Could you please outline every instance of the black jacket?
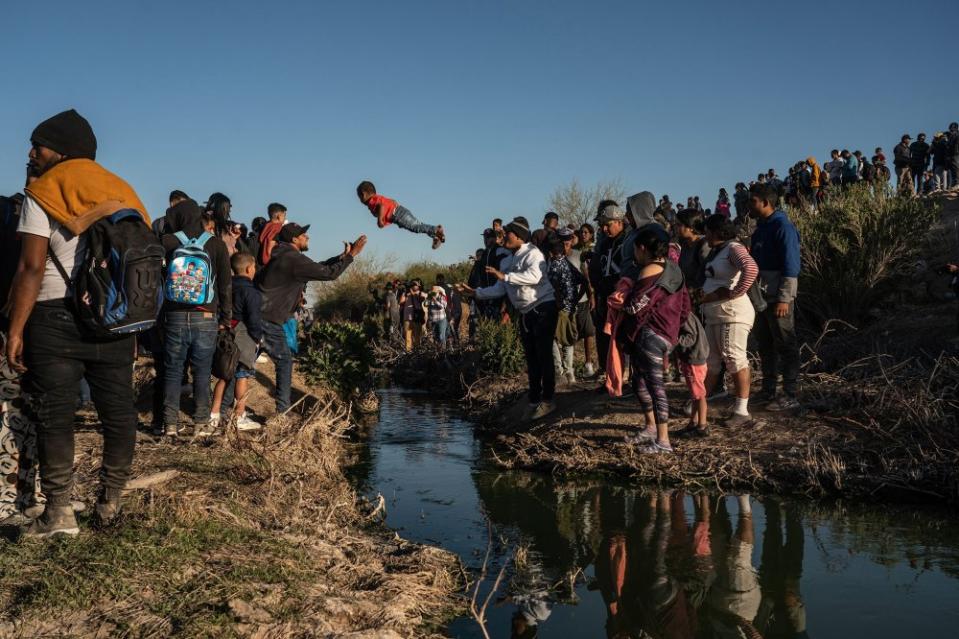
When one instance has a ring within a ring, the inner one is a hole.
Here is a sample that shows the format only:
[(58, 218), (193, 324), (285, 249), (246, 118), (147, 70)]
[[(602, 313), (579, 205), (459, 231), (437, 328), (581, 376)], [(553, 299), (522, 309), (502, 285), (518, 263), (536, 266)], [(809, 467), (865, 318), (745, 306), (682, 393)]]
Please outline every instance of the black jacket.
[(311, 281), (329, 281), (337, 279), (354, 260), (351, 256), (337, 256), (323, 262), (315, 262), (290, 244), (279, 242), (273, 249), (269, 263), (261, 269), (257, 275), (256, 283), (263, 295), (263, 320), (278, 324), (282, 324), (292, 317), (298, 305), (306, 284)]
[(909, 145), (900, 142), (894, 149), (894, 166), (898, 168), (910, 166), (911, 162), (911, 154)]
[(475, 261), (468, 279), (468, 285), (472, 288), (484, 288), (492, 286), (497, 282), (495, 277), (486, 273), (485, 268), (490, 267), (500, 270), (502, 260), (510, 254), (504, 247), (495, 246), (491, 249), (484, 249), (482, 259)]
[[(207, 241), (203, 248), (210, 258), (211, 267), (215, 276), (215, 282), (213, 300), (208, 304), (198, 306), (181, 304), (165, 301), (164, 312), (187, 311), (199, 311), (210, 312), (218, 316), (218, 320), (223, 325), (232, 319), (232, 273), (229, 254), (226, 245), (219, 238), (214, 236)], [(183, 231), (190, 240), (198, 237), (203, 233), (200, 209), (194, 201), (186, 200), (167, 210), (166, 219), (167, 233), (160, 237), (169, 262), (175, 249), (182, 245), (173, 233)]]
[(920, 171), (925, 171), (929, 161), (930, 145), (925, 142), (915, 141), (910, 147), (910, 152), (911, 158), (910, 165), (913, 169), (917, 169)]
[(259, 342), (263, 334), (262, 323), (262, 294), (253, 281), (245, 277), (233, 277), (232, 288), (233, 319), (243, 323), (249, 335), (255, 342)]

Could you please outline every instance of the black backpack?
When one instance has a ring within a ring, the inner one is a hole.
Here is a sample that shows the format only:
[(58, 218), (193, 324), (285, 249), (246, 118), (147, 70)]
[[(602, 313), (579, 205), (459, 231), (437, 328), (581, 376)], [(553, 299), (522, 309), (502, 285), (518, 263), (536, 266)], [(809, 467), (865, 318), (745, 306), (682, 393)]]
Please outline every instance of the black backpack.
[(219, 331), (216, 338), (212, 372), (213, 376), (221, 380), (228, 381), (233, 379), (239, 363), (240, 355), (240, 351), (235, 341), (235, 334), (233, 329)]
[(87, 249), (81, 260), (77, 278), (72, 281), (57, 257), (49, 250), (52, 261), (73, 293), (75, 311), (83, 327), (96, 337), (122, 336), (148, 330), (154, 326), (162, 306), (164, 248), (137, 210), (121, 209), (112, 215), (96, 222), (86, 231)]

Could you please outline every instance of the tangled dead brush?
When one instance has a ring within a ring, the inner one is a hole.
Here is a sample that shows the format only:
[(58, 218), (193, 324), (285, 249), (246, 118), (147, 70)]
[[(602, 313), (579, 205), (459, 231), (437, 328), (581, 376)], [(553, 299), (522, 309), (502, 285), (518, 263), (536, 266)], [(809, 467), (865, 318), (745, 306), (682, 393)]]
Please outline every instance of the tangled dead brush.
[(822, 447), (810, 446), (807, 458), (811, 474), (832, 478), (835, 483), (850, 481), (869, 485), (873, 491), (890, 490), (923, 494), (948, 501), (959, 501), (959, 357), (944, 353), (933, 359), (919, 356), (898, 360), (889, 355), (877, 354), (852, 362), (833, 373), (813, 374), (815, 383), (810, 385), (810, 397), (820, 411), (822, 419), (841, 427), (849, 437), (842, 451), (843, 465)]
[[(219, 440), (139, 443), (133, 476), (168, 478), (127, 496), (123, 519), (107, 529), (92, 532), (89, 519), (81, 514), (82, 533), (76, 540), (7, 543), (0, 554), (0, 636), (122, 636), (139, 637), (208, 636), (304, 637), (348, 635), (358, 637), (434, 637), (447, 619), (463, 610), (461, 569), (455, 557), (445, 551), (409, 543), (382, 527), (376, 513), (361, 503), (342, 473), (343, 442), (350, 425), (350, 409), (331, 392), (319, 391), (307, 395), (292, 411), (271, 420), (261, 434), (250, 437), (234, 432)], [(78, 438), (78, 494), (88, 500), (95, 492), (101, 440), (96, 432), (82, 432)]]

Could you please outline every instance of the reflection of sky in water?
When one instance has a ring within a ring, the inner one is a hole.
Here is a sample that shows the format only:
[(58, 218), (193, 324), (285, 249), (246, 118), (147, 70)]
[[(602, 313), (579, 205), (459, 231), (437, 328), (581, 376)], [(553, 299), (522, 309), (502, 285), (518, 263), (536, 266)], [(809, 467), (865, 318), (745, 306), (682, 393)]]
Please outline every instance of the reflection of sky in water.
[[(641, 626), (659, 636), (735, 636), (739, 621), (730, 611), (746, 616), (767, 637), (844, 637), (959, 636), (959, 526), (915, 514), (871, 515), (859, 508), (843, 514), (836, 508), (752, 498), (752, 518), (741, 517), (737, 497), (658, 497), (636, 487), (611, 486), (593, 478), (558, 484), (546, 475), (498, 472), (476, 462), (480, 451), (469, 426), (446, 404), (425, 402), (421, 395), (384, 390), (380, 423), (371, 430), (370, 461), (356, 472), (370, 493), (381, 493), (387, 501), (387, 523), (405, 538), (441, 546), (459, 554), (468, 565), (478, 569), (487, 545), (487, 514), (493, 523), (497, 557), (491, 573), (498, 571), (503, 539), (510, 548), (524, 542), (530, 549), (528, 562), (511, 574), (513, 599), (487, 611), (492, 637), (509, 637), (513, 618), (540, 619), (538, 637), (603, 637), (617, 629), (621, 636), (636, 636)], [(449, 632), (454, 637), (481, 637), (474, 621), (454, 621)], [(555, 586), (579, 571), (574, 590)]]

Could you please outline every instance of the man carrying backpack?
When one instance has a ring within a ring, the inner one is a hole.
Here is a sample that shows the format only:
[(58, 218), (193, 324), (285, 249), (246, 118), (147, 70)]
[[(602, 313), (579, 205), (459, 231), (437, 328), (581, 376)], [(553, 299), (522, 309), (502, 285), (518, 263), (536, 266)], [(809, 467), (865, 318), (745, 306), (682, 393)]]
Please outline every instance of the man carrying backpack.
[(16, 371), (26, 371), (23, 388), (28, 411), (38, 420), (40, 470), (47, 501), (44, 512), (24, 534), (28, 536), (78, 535), (79, 530), (71, 503), (74, 455), (74, 416), (81, 378), (87, 378), (102, 425), (103, 455), (96, 515), (100, 522), (110, 521), (119, 513), (121, 493), (128, 479), (134, 452), (137, 419), (132, 386), (134, 339), (131, 334), (95, 338), (80, 321), (79, 309), (69, 294), (85, 268), (89, 239), (85, 231), (125, 208), (139, 213), (145, 234), (151, 234), (145, 207), (128, 184), (96, 163), (97, 140), (88, 122), (73, 109), (54, 116), (38, 125), (30, 137), (29, 172), (37, 178), (26, 188), (18, 229), (22, 239), (19, 267), (11, 289), (10, 330), (6, 350), (9, 365)]
[(163, 418), (164, 434), (173, 437), (178, 436), (181, 389), (185, 362), (189, 361), (192, 369), (194, 407), (193, 422), (199, 435), (208, 434), (211, 409), (210, 379), (218, 327), (227, 327), (232, 317), (232, 275), (227, 247), (224, 242), (204, 229), (203, 216), (195, 200), (185, 200), (170, 209), (167, 215), (168, 233), (161, 238), (167, 257), (167, 271), (164, 289), (164, 399)]
[(308, 226), (288, 222), (276, 236), (277, 242), (272, 251), (269, 263), (257, 274), (257, 283), (263, 294), (263, 334), (267, 354), (273, 359), (276, 369), (276, 413), (285, 412), (291, 405), (293, 359), (283, 326), (299, 308), (301, 297), (307, 283), (314, 281), (329, 281), (337, 279), (361, 252), (366, 244), (366, 236), (362, 236), (352, 243), (346, 243), (342, 254), (322, 262), (315, 262), (304, 254), (309, 248)]

